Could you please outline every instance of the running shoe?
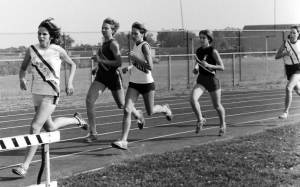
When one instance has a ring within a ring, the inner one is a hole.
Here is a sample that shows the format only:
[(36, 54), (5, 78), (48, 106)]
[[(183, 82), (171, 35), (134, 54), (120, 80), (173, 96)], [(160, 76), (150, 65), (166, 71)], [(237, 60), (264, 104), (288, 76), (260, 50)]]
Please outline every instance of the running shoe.
[(197, 134), (203, 129), (203, 125), (205, 125), (206, 121), (206, 120), (207, 119), (203, 118), (199, 121), (197, 121), (195, 132)]
[(169, 122), (170, 121), (173, 119), (173, 115), (169, 105), (167, 104), (165, 104), (164, 107), (165, 107), (167, 111), (165, 112), (166, 118)]
[(16, 168), (13, 168), (12, 171), (13, 173), (21, 177), (25, 177), (27, 173), (27, 170), (29, 169), (24, 169), (26, 168), (22, 165), (24, 164), (22, 164)]
[(142, 110), (138, 110), (140, 116), (141, 117), (137, 119), (137, 124), (139, 129), (142, 130), (143, 129), (145, 125), (145, 121)]
[(89, 133), (87, 137), (86, 136), (85, 140), (87, 143), (91, 143), (97, 141), (97, 136), (98, 135)]
[(222, 125), (224, 126), (220, 127), (219, 132), (219, 136), (221, 136), (225, 135), (226, 131), (226, 125)]
[(87, 123), (82, 117), (80, 113), (76, 112), (74, 115), (74, 119), (75, 117), (77, 119), (79, 123), (77, 125), (84, 130), (87, 130), (88, 128), (88, 124)]
[(280, 119), (287, 119), (288, 118), (288, 114), (289, 113), (285, 112), (283, 113), (279, 116), (277, 117)]
[(111, 144), (112, 147), (115, 148), (119, 149), (126, 150), (128, 149), (127, 144), (128, 146), (128, 142), (126, 141), (119, 140), (117, 141), (116, 141), (112, 143)]

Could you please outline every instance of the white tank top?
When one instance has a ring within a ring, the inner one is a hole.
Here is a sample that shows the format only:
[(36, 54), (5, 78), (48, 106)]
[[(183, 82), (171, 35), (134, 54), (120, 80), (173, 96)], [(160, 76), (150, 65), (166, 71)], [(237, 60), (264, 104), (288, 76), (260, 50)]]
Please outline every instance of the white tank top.
[[(146, 73), (138, 69), (134, 66), (133, 67), (130, 71), (130, 75), (129, 82), (143, 84), (150, 83), (154, 82), (154, 80), (152, 76), (152, 74), (150, 70), (148, 70), (148, 73)], [(144, 41), (137, 46), (136, 43), (133, 47), (133, 50), (132, 50), (135, 54), (137, 56), (141, 59), (146, 60), (144, 55), (142, 51), (142, 48), (143, 44), (150, 45), (145, 41)]]
[[(59, 87), (60, 81), (60, 74), (61, 62), (60, 55), (61, 47), (57, 45), (53, 44), (52, 44), (46, 49), (41, 49), (39, 45), (40, 44), (36, 44), (35, 47), (41, 55), (48, 63), (53, 69), (57, 78), (56, 77), (54, 81), (58, 84)], [(32, 84), (31, 91), (33, 94), (48, 95), (58, 95), (55, 91), (48, 83), (44, 81), (37, 71), (35, 67), (33, 67), (32, 70)], [(30, 49), (31, 62), (32, 64), (37, 65), (43, 63), (30, 46), (29, 51)]]
[(300, 63), (300, 43), (298, 39), (293, 45), (293, 43), (286, 41), (285, 42), (285, 46), (286, 50), (290, 52), (291, 55), (289, 56), (284, 56), (283, 59), (284, 63), (288, 65), (296, 64)]

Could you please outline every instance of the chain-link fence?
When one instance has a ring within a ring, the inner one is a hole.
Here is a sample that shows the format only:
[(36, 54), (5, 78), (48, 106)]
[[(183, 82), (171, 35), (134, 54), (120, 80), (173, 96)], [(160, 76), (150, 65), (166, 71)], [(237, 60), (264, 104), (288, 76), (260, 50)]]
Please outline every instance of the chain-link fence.
[[(281, 60), (275, 60), (274, 56), (276, 50), (286, 38), (289, 31), (214, 31), (214, 45), (220, 53), (225, 66), (225, 71), (218, 72), (217, 76), (220, 78), (223, 88), (231, 89), (240, 86), (261, 86), (282, 84), (285, 80), (284, 75), (284, 67)], [(153, 75), (156, 82), (157, 93), (165, 92), (172, 93), (188, 91), (192, 87), (195, 82), (196, 76), (192, 72), (194, 65), (194, 52), (199, 46), (198, 31), (187, 31), (180, 30), (176, 31), (170, 31), (148, 32), (148, 41), (151, 45), (154, 64)], [(76, 91), (75, 95), (81, 103), (79, 104), (84, 105), (85, 97), (92, 79), (91, 70), (96, 64), (92, 63), (90, 58), (95, 50), (101, 45), (102, 37), (100, 32), (76, 33), (70, 32), (63, 35), (63, 45), (76, 63), (78, 68), (75, 77), (74, 84)], [(2, 49), (0, 49), (0, 78), (1, 86), (6, 89), (1, 89), (1, 100), (11, 98), (11, 103), (15, 103), (15, 99), (20, 99), (25, 96), (19, 89), (18, 74), (21, 63), (25, 53), (26, 48), (37, 40), (37, 33), (9, 34), (5, 34), (1, 33), (0, 37), (8, 37), (11, 43), (18, 41), (27, 41), (32, 42), (27, 44), (19, 42), (19, 46)], [(129, 61), (127, 55), (128, 51), (132, 48), (132, 43), (129, 32), (119, 32), (115, 37), (119, 43), (123, 60), (123, 66), (128, 65)], [(65, 82), (67, 82), (68, 69), (68, 65), (63, 64), (61, 73), (62, 89), (65, 90)], [(126, 89), (128, 82), (128, 74), (123, 74), (123, 81)], [(74, 103), (74, 99), (61, 99), (70, 103)]]

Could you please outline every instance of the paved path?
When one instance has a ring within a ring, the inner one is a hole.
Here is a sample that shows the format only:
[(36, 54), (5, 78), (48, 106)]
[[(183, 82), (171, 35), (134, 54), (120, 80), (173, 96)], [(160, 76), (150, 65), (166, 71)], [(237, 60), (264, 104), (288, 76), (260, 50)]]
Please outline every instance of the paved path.
[[(147, 154), (156, 154), (179, 149), (190, 146), (222, 140), (253, 133), (260, 131), (264, 129), (293, 122), (299, 121), (300, 117), (300, 99), (295, 95), (289, 119), (284, 121), (276, 119), (282, 111), (284, 103), (284, 90), (268, 90), (264, 91), (223, 92), (222, 102), (226, 110), (227, 121), (228, 125), (227, 134), (223, 137), (217, 136), (218, 132), (218, 118), (214, 109), (212, 108), (210, 99), (206, 93), (200, 100), (201, 106), (208, 123), (199, 134), (194, 134), (194, 126), (196, 121), (189, 104), (187, 95), (177, 96), (165, 98), (156, 98), (156, 103), (161, 104), (168, 103), (171, 107), (175, 116), (172, 122), (168, 122), (163, 115), (146, 116), (146, 126), (143, 130), (139, 130), (134, 121), (129, 136), (129, 151), (123, 151), (111, 148), (110, 143), (119, 138), (121, 133), (122, 113), (113, 103), (106, 103), (98, 105), (96, 109), (97, 119), (98, 141), (90, 144), (85, 143), (83, 139), (87, 133), (74, 126), (70, 126), (61, 130), (61, 142), (50, 145), (51, 163), (51, 180), (80, 173), (100, 169), (128, 158), (132, 158)], [(15, 186), (26, 186), (36, 183), (37, 175), (40, 165), (40, 153), (35, 157), (34, 161), (29, 170), (26, 178), (20, 179), (11, 173), (11, 169), (24, 160), (25, 150), (14, 150), (16, 151), (0, 152), (0, 186), (6, 187)], [(5, 137), (26, 134), (33, 116), (33, 110), (24, 110), (0, 113), (0, 136)], [(58, 107), (53, 117), (64, 116), (72, 116), (75, 111), (79, 111), (86, 118), (85, 107), (70, 108), (66, 107)], [(137, 107), (143, 107), (140, 97)]]

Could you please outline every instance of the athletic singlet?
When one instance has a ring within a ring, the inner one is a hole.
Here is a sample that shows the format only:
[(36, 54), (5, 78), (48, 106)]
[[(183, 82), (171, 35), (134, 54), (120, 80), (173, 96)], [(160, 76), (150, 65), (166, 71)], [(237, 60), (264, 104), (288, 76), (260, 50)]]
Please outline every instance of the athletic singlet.
[[(116, 59), (111, 49), (110, 48), (111, 43), (116, 40), (114, 39), (112, 39), (103, 43), (101, 48), (98, 50), (98, 54), (100, 57), (103, 56), (108, 60), (116, 60)], [(98, 66), (99, 66), (98, 72), (100, 73), (107, 72), (111, 73), (115, 72), (118, 68), (118, 67), (109, 66), (105, 65), (103, 66), (99, 64)], [(106, 69), (104, 68), (104, 67), (106, 67)]]
[[(208, 46), (210, 47), (203, 48), (201, 47), (196, 50), (196, 56), (197, 56), (199, 60), (204, 60), (208, 63), (212, 65), (216, 65), (217, 63), (213, 56), (213, 52), (214, 48), (213, 46)], [(199, 74), (203, 75), (214, 76), (214, 75), (210, 73), (200, 66), (199, 67)], [(215, 72), (217, 71), (213, 69), (212, 71)]]
[(285, 44), (285, 49), (291, 53), (291, 55), (289, 56), (284, 56), (283, 59), (284, 63), (287, 65), (297, 64), (300, 63), (300, 43), (298, 39), (294, 44), (292, 43), (288, 40), (286, 40), (284, 46)]
[[(37, 45), (36, 43), (35, 47), (41, 55), (53, 69), (56, 77), (54, 81), (58, 84), (58, 88), (59, 87), (60, 81), (60, 74), (61, 62), (60, 55), (61, 47), (57, 45), (53, 44), (49, 44), (51, 45), (46, 49), (41, 49), (38, 43)], [(31, 91), (33, 94), (46, 95), (53, 95), (57, 96), (57, 94), (51, 86), (46, 82), (45, 82), (37, 71), (36, 68), (32, 68), (32, 82)], [(29, 48), (31, 59), (31, 63), (34, 65), (38, 66), (43, 63), (39, 57), (36, 54), (31, 47)]]
[[(137, 83), (142, 84), (146, 83), (150, 83), (154, 82), (154, 80), (152, 76), (152, 74), (150, 70), (146, 73), (140, 70), (134, 66), (133, 66), (130, 71), (130, 75), (129, 82)], [(142, 51), (142, 47), (145, 43), (145, 45), (150, 45), (145, 41), (144, 41), (137, 46), (136, 43), (133, 47), (133, 50), (132, 50), (138, 57), (139, 58), (145, 61), (146, 61), (145, 57)]]

